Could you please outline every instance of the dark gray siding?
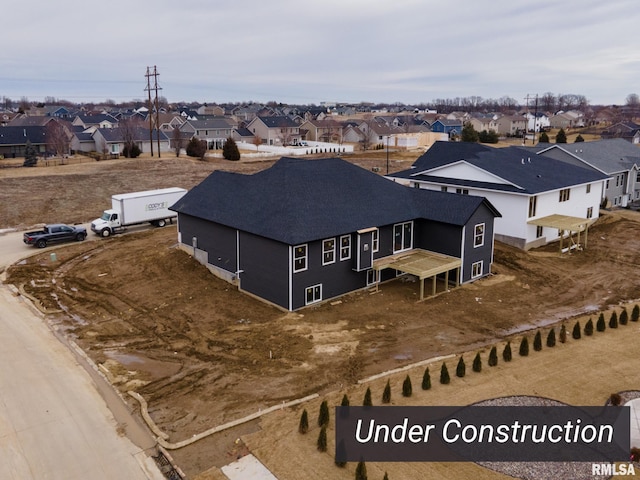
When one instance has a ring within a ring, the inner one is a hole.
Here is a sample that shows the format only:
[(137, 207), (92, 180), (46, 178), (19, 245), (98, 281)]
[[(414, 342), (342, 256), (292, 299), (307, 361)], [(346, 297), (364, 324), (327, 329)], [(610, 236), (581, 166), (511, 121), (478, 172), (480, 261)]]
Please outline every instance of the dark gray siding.
[[(467, 282), (471, 280), (472, 268), (472, 264), (479, 261), (483, 261), (483, 266), (482, 277), (490, 273), (493, 252), (494, 218), (488, 208), (483, 204), (472, 216), (466, 226), (464, 242), (463, 267), (463, 275), (462, 282)], [(474, 247), (474, 234), (475, 226), (483, 222), (485, 226), (484, 245), (480, 247)]]
[(246, 291), (265, 299), (286, 309), (289, 308), (288, 290), (289, 248), (286, 244), (244, 232), (240, 232), (240, 288)]
[(414, 222), (415, 233), (414, 238), (414, 247), (429, 251), (440, 253), (460, 258), (461, 253), (461, 242), (462, 228), (458, 226), (423, 220)]
[(203, 220), (184, 214), (180, 214), (179, 221), (179, 227), (183, 244), (193, 246), (192, 241), (195, 236), (197, 239), (197, 248), (206, 251), (208, 255), (208, 263), (232, 273), (236, 272), (237, 267), (236, 230), (222, 225)]

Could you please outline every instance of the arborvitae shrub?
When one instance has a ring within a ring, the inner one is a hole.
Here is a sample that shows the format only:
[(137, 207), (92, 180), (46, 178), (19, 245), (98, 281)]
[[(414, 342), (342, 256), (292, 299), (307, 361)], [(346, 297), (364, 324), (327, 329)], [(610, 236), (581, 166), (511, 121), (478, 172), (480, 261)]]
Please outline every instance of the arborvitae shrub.
[(561, 327), (559, 336), (559, 340), (561, 343), (565, 343), (566, 341), (566, 326), (563, 324)]
[(344, 394), (341, 402), (341, 406), (346, 407), (350, 406), (350, 402), (348, 397), (347, 394)]
[(534, 338), (533, 347), (535, 351), (541, 351), (542, 349), (542, 343), (540, 330), (539, 332), (538, 330)]
[(366, 468), (366, 465), (364, 461), (360, 461), (357, 465), (355, 473), (355, 480), (368, 480)]
[(450, 377), (446, 363), (443, 362), (442, 367), (441, 365), (440, 382), (442, 384), (449, 384), (450, 382)]
[(329, 424), (329, 411), (328, 404), (326, 400), (324, 400), (321, 404), (320, 406), (318, 418), (318, 426), (321, 427), (325, 426)]
[(626, 325), (628, 322), (629, 317), (627, 312), (626, 308), (623, 308), (619, 318), (619, 324), (622, 325)]
[(497, 350), (496, 346), (493, 346), (490, 351), (489, 357), (488, 360), (488, 365), (491, 367), (496, 366), (498, 362), (497, 351)]
[(640, 319), (640, 308), (637, 304), (633, 307), (631, 317), (631, 321), (636, 322)]
[(573, 339), (577, 340), (581, 338), (581, 327), (579, 321), (577, 321), (573, 327), (572, 336)]
[(368, 387), (365, 393), (364, 399), (363, 402), (363, 406), (372, 406), (371, 389)]
[(304, 409), (301, 415), (298, 429), (299, 433), (304, 434), (308, 432), (309, 427), (308, 418), (308, 414), (306, 409)]
[(472, 366), (473, 371), (476, 372), (481, 372), (482, 368), (482, 362), (479, 351), (475, 357)]
[(388, 474), (386, 471), (383, 477), (383, 480), (389, 480)]
[(596, 330), (599, 332), (604, 332), (606, 328), (605, 319), (603, 313), (600, 313), (600, 314), (596, 323)]
[(617, 314), (614, 310), (614, 312), (612, 312), (609, 322), (609, 328), (610, 328), (614, 329), (618, 327), (618, 321)]
[(388, 380), (383, 392), (382, 399), (382, 404), (386, 404), (390, 403), (391, 399), (391, 389), (389, 380)]
[(425, 390), (429, 390), (431, 387), (431, 380), (430, 376), (429, 367), (427, 367), (423, 375), (422, 385), (422, 389)]
[(510, 342), (509, 340), (506, 345), (503, 351), (503, 360), (506, 362), (510, 362), (512, 359), (512, 352)]
[(466, 366), (463, 358), (462, 355), (459, 359), (456, 369), (456, 376), (460, 378), (464, 377), (466, 373)]
[(551, 348), (555, 346), (556, 342), (555, 329), (553, 328), (552, 327), (547, 336), (546, 343), (547, 347)]
[(410, 397), (412, 394), (412, 384), (409, 376), (408, 374), (403, 382), (402, 389), (402, 395), (405, 397)]
[(591, 318), (590, 318), (585, 325), (584, 330), (585, 337), (586, 336), (592, 336), (593, 334), (594, 328), (593, 323)]
[(612, 393), (610, 396), (609, 400), (612, 406), (617, 406), (621, 405), (622, 401), (622, 397), (617, 393)]
[(327, 441), (326, 426), (323, 425), (321, 429), (320, 430), (317, 441), (317, 449), (322, 452), (326, 452), (327, 448)]
[(522, 356), (528, 356), (529, 352), (529, 346), (528, 339), (526, 336), (522, 338), (519, 349), (519, 355)]

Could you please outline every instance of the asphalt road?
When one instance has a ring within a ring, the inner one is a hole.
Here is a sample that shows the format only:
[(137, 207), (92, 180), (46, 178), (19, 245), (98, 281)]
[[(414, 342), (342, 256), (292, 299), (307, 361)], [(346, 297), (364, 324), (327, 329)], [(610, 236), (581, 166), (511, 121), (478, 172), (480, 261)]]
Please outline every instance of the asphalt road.
[[(62, 479), (66, 480), (105, 479), (165, 479), (150, 455), (156, 442), (148, 431), (137, 422), (121, 399), (91, 368), (87, 362), (59, 339), (42, 318), (6, 285), (0, 285), (0, 478), (14, 480)], [(39, 250), (22, 244), (22, 232), (11, 232), (0, 236), (0, 269)], [(88, 240), (100, 240), (89, 232)]]

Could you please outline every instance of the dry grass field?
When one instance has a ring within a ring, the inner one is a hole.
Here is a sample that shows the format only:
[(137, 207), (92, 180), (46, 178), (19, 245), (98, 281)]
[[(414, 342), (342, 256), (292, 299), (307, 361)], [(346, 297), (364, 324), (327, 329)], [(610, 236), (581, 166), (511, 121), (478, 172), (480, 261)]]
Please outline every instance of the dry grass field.
[[(410, 370), (415, 394), (408, 400), (399, 395), (406, 372), (390, 376), (395, 405), (462, 405), (508, 395), (537, 395), (576, 405), (603, 405), (612, 392), (640, 390), (638, 359), (635, 344), (640, 324), (634, 323), (519, 357), (514, 347), (514, 361), (491, 368), (485, 364), (489, 349), (510, 339), (514, 344), (539, 329), (544, 333), (565, 323), (568, 329), (601, 311), (620, 310), (627, 301), (640, 302), (640, 213), (621, 210), (608, 212), (590, 229), (588, 249), (561, 257), (554, 244), (528, 253), (497, 244), (493, 276), (419, 303), (417, 284), (396, 281), (382, 285), (377, 293), (365, 290), (331, 303), (287, 314), (233, 290), (177, 248), (175, 226), (58, 248), (56, 263), (45, 252), (7, 270), (8, 281), (20, 285), (49, 308), (63, 308), (66, 313), (49, 314), (48, 320), (66, 331), (110, 376), (119, 391), (137, 390), (148, 402), (151, 416), (175, 443), (217, 425), (294, 398), (318, 392), (320, 398), (298, 407), (278, 411), (171, 453), (190, 478), (211, 479), (224, 478), (218, 468), (251, 450), (281, 479), (316, 478), (353, 478), (354, 464), (340, 470), (329, 455), (316, 452), (317, 427), (303, 438), (296, 431), (302, 407), (314, 418), (322, 398), (337, 406), (345, 392), (354, 404), (360, 404), (367, 385), (378, 402), (387, 377), (360, 386), (356, 380), (442, 355), (455, 355), (447, 361), (453, 382), (445, 387), (437, 383), (438, 361), (431, 366), (433, 388), (425, 393), (419, 389), (424, 367)], [(52, 167), (0, 169), (0, 228), (26, 226), (47, 221), (86, 222), (108, 205), (110, 194), (166, 186), (192, 187), (214, 169), (221, 168), (249, 173), (269, 166), (271, 161), (249, 162), (200, 161), (170, 158), (83, 163)], [(500, 474), (473, 464), (429, 464), (368, 464), (369, 478), (381, 478), (387, 470), (390, 478), (505, 478)], [(350, 160), (366, 168), (386, 168), (386, 152)], [(462, 379), (453, 377), (457, 356), (464, 353), (468, 375)], [(406, 168), (416, 157), (392, 157), (391, 169)], [(485, 365), (481, 373), (471, 372), (471, 360), (480, 351)], [(62, 194), (52, 199), (49, 193), (53, 185)]]

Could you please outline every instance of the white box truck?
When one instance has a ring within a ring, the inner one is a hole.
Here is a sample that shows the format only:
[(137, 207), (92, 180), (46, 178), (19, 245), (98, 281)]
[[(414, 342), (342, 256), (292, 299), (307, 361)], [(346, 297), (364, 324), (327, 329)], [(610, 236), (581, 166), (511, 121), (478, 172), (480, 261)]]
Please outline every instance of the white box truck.
[(181, 188), (173, 187), (169, 188), (113, 195), (112, 200), (112, 208), (103, 212), (102, 216), (91, 223), (91, 230), (98, 235), (105, 237), (123, 230), (127, 227), (148, 222), (155, 226), (164, 227), (169, 219), (170, 222), (178, 214), (168, 209), (173, 205), (188, 191)]

